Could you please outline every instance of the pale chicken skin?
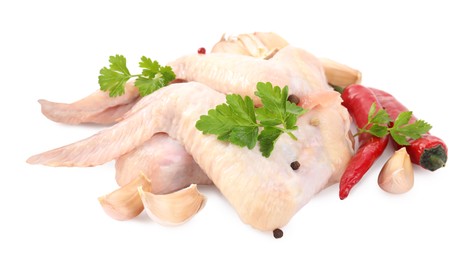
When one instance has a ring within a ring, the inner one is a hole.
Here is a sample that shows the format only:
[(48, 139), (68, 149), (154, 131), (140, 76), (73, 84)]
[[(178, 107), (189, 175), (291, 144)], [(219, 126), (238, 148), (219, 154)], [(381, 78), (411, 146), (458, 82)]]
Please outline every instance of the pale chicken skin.
[[(255, 100), (256, 104), (260, 105), (259, 98), (254, 95), (255, 87), (258, 81), (269, 82), (280, 86), (291, 85), (290, 92), (300, 98), (300, 107), (309, 108), (317, 102), (310, 99), (321, 91), (328, 90), (329, 86), (325, 84), (326, 79), (319, 60), (308, 52), (302, 49), (287, 45), (285, 41), (277, 36), (275, 42), (273, 34), (258, 33), (266, 41), (272, 40), (273, 44), (284, 47), (269, 60), (232, 53), (213, 53), (205, 55), (195, 54), (182, 57), (169, 63), (179, 80), (196, 81), (203, 83), (222, 93), (236, 93), (249, 96)], [(107, 93), (99, 90), (84, 98), (70, 104), (53, 102), (45, 100), (39, 100), (43, 114), (52, 121), (68, 124), (94, 123), (99, 124), (114, 124), (128, 113), (132, 113), (135, 109), (133, 107), (140, 98), (139, 93), (133, 82), (127, 82), (125, 89), (125, 94), (117, 97), (109, 97)], [(234, 50), (225, 50), (229, 52)]]
[(115, 163), (116, 173), (115, 177), (118, 185), (123, 186), (129, 183), (141, 174), (144, 174), (151, 182), (151, 192), (154, 194), (165, 194), (179, 190), (193, 184), (213, 184), (208, 177), (195, 162), (192, 157), (178, 141), (170, 137), (164, 133), (157, 133), (150, 139), (141, 145), (129, 152), (117, 158)]
[(109, 93), (104, 91), (98, 90), (88, 96), (69, 104), (53, 102), (42, 99), (38, 101), (40, 103), (42, 113), (49, 119), (56, 122), (68, 124), (80, 124), (84, 123), (107, 124), (113, 124), (123, 116), (140, 98), (138, 89), (134, 86), (133, 82), (128, 82), (125, 86), (125, 94), (117, 97), (109, 97)]
[[(217, 105), (225, 102), (225, 95), (197, 82), (170, 85), (142, 99), (149, 104), (114, 125), (84, 140), (31, 157), (27, 162), (55, 166), (90, 166), (102, 164), (127, 153), (151, 138), (155, 133), (164, 132), (179, 142), (222, 193), (238, 213), (242, 221), (258, 229), (267, 231), (285, 226), (294, 214), (316, 194), (328, 185), (336, 181), (348, 162), (353, 152), (348, 135), (349, 125), (348, 116), (340, 106), (341, 100), (338, 94), (328, 95), (324, 102), (313, 105), (313, 109), (301, 116), (297, 124), (299, 129), (294, 132), (298, 139), (298, 142), (283, 134), (277, 142), (270, 158), (263, 157), (256, 147), (251, 150), (217, 140), (215, 135), (204, 135), (194, 126), (197, 120)], [(300, 169), (294, 170), (289, 165), (296, 160), (301, 164)], [(334, 124), (332, 131), (327, 131), (329, 124)], [(330, 154), (335, 150), (337, 157)], [(317, 123), (313, 125), (313, 117)]]
[(167, 65), (171, 66), (177, 77), (189, 81), (197, 81), (207, 85), (216, 90), (222, 93), (236, 93), (245, 96), (249, 96), (254, 100), (256, 105), (260, 105), (260, 99), (255, 94), (257, 82), (270, 82), (274, 85), (290, 87), (290, 94), (296, 95), (300, 100), (300, 106), (310, 109), (318, 102), (313, 100), (320, 93), (331, 90), (327, 84), (324, 72), (318, 59), (308, 52), (302, 49), (291, 46), (287, 46), (282, 49), (271, 59), (267, 60), (238, 54), (228, 53), (212, 53), (203, 55), (199, 54), (188, 55), (180, 58)]

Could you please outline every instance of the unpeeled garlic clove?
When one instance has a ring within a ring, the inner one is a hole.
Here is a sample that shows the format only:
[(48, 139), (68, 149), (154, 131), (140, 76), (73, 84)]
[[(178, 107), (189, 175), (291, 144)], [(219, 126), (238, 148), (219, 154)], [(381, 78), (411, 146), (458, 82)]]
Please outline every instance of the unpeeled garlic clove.
[(270, 50), (277, 49), (281, 49), (289, 45), (289, 43), (283, 38), (277, 34), (272, 32), (255, 32), (254, 34), (265, 47)]
[(142, 190), (149, 191), (151, 190), (151, 183), (149, 179), (141, 173), (140, 175), (130, 182), (122, 187), (108, 194), (98, 198), (99, 202), (106, 213), (111, 217), (117, 220), (128, 220), (133, 218), (140, 214), (143, 211), (144, 207), (138, 192), (138, 187), (141, 187)]
[(249, 52), (250, 56), (261, 58), (266, 57), (270, 52), (271, 51), (267, 48), (265, 46), (254, 34), (240, 34), (242, 35), (238, 35), (237, 39), (241, 42), (242, 46)]
[(399, 194), (404, 193), (408, 191), (413, 187), (414, 181), (414, 174), (413, 167), (411, 162), (410, 157), (405, 148), (403, 147), (395, 152), (385, 164), (381, 170), (378, 179), (378, 183), (381, 188), (385, 191), (390, 193)]
[(175, 225), (184, 223), (196, 214), (199, 210), (203, 208), (206, 201), (206, 199), (198, 190), (196, 184), (191, 184), (190, 186), (175, 192), (163, 195), (158, 195), (145, 191), (140, 187), (138, 187), (138, 191), (143, 203), (145, 210), (151, 219), (159, 223), (169, 225)]
[(213, 46), (211, 52), (212, 53), (229, 53), (245, 55), (249, 56), (250, 54), (245, 48), (240, 41), (236, 40), (238, 39), (225, 38), (225, 35), (223, 35), (220, 41)]
[(357, 84), (361, 82), (362, 76), (361, 72), (357, 70), (340, 63), (324, 58), (319, 58), (322, 64), (328, 83), (332, 85), (344, 88), (352, 84)]
[[(279, 36), (273, 33), (254, 33), (252, 34), (241, 34), (236, 36), (232, 36), (226, 37), (223, 35), (219, 42), (214, 45), (211, 51), (213, 53), (218, 53), (216, 52), (239, 54), (258, 58), (269, 59), (273, 57), (277, 52), (280, 49), (286, 46), (287, 44), (285, 40)], [(266, 42), (271, 42), (271, 46), (276, 46), (269, 48), (266, 44)]]

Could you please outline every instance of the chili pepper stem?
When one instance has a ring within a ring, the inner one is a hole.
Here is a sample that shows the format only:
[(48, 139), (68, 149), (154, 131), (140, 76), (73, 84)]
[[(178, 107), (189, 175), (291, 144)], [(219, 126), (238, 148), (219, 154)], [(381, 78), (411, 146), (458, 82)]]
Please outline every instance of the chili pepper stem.
[(441, 166), (437, 168), (444, 167), (445, 165), (445, 163), (440, 156), (435, 155), (431, 155), (433, 156), (430, 156), (430, 160), (432, 165), (434, 165)]

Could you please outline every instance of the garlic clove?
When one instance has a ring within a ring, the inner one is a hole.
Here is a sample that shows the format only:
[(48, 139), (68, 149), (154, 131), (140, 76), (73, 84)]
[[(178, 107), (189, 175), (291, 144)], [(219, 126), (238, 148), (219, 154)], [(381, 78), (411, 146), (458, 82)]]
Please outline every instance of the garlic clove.
[(251, 56), (259, 58), (266, 57), (270, 52), (268, 48), (266, 48), (264, 44), (253, 34), (242, 34), (237, 36), (238, 39)]
[(163, 195), (158, 195), (145, 191), (140, 187), (138, 187), (138, 191), (143, 203), (145, 210), (151, 219), (159, 223), (166, 225), (174, 225), (181, 224), (187, 221), (197, 213), (201, 209), (205, 206), (206, 199), (198, 190), (196, 184), (192, 184), (188, 187), (175, 192)]
[(405, 148), (403, 147), (395, 152), (389, 159), (385, 164), (381, 170), (378, 179), (378, 185), (385, 191), (390, 193), (399, 194), (404, 193), (408, 191), (413, 187), (414, 181), (414, 174), (413, 167), (411, 162), (410, 157)]
[(133, 218), (140, 214), (143, 211), (144, 207), (138, 192), (138, 187), (141, 187), (142, 190), (149, 191), (151, 190), (151, 182), (145, 175), (141, 174), (130, 182), (122, 187), (106, 195), (99, 197), (98, 199), (102, 207), (107, 214), (111, 217), (117, 220), (128, 220)]
[(270, 50), (277, 49), (281, 49), (289, 45), (289, 43), (283, 38), (277, 34), (272, 32), (255, 32), (254, 34), (262, 43), (266, 48)]
[(245, 55), (249, 56), (250, 54), (241, 43), (237, 40), (230, 39), (226, 39), (224, 35), (223, 35), (220, 41), (213, 46), (211, 52), (212, 53), (231, 53)]
[(362, 76), (361, 72), (355, 69), (349, 67), (343, 64), (324, 58), (320, 58), (320, 60), (329, 84), (343, 88), (348, 86), (352, 84), (357, 84), (361, 82)]

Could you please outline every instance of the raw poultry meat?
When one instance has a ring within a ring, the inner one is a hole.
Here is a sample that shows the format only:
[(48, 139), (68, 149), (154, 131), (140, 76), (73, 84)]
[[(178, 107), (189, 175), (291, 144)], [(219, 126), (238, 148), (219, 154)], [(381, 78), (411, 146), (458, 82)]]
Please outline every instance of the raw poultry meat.
[[(340, 104), (340, 96), (329, 88), (318, 60), (308, 52), (288, 45), (273, 56), (271, 60), (263, 60), (252, 57), (230, 54), (191, 55), (182, 57), (171, 64), (178, 77), (187, 80), (199, 80), (224, 93), (246, 94), (259, 101), (253, 94), (257, 81), (269, 81), (276, 85), (289, 85), (291, 92), (301, 99), (300, 105), (311, 110), (299, 119), (299, 129), (296, 134), (299, 138), (299, 144), (286, 137), (281, 137), (270, 159), (263, 158), (256, 150), (248, 150), (226, 144), (197, 132), (194, 126), (198, 116), (224, 101), (224, 96), (199, 83), (175, 84), (142, 99), (127, 112), (122, 110), (119, 117), (122, 122), (85, 140), (32, 157), (27, 162), (56, 166), (95, 166), (116, 158), (117, 181), (121, 187), (144, 172), (151, 179), (153, 194), (168, 193), (182, 188), (192, 183), (209, 184), (213, 181), (236, 209), (243, 221), (261, 230), (270, 230), (285, 225), (294, 213), (315, 194), (328, 185), (339, 181), (340, 176), (352, 154), (352, 144), (348, 136), (349, 122), (347, 112)], [(296, 160), (303, 165), (297, 171), (291, 170), (290, 163)], [(249, 66), (259, 69), (257, 74), (247, 75)], [(259, 201), (255, 201), (244, 194), (254, 193)], [(216, 166), (206, 156), (216, 159)], [(203, 91), (208, 93), (199, 99)], [(238, 161), (234, 164), (234, 154)], [(197, 156), (195, 162), (191, 156)], [(295, 171), (299, 177), (293, 177)], [(194, 91), (200, 95), (190, 94)], [(82, 104), (87, 104), (83, 98)]]
[(129, 152), (117, 158), (115, 163), (116, 173), (115, 177), (118, 185), (123, 186), (129, 183), (141, 174), (145, 174), (151, 181), (152, 193), (157, 194), (165, 194), (179, 190), (193, 184), (212, 184), (211, 180), (207, 176), (179, 142), (164, 133), (157, 133), (150, 139), (141, 145)]
[(188, 81), (197, 81), (207, 85), (216, 90), (222, 93), (237, 93), (244, 96), (249, 96), (254, 100), (256, 105), (260, 105), (260, 99), (254, 95), (256, 88), (257, 82), (270, 82), (274, 85), (290, 87), (290, 93), (300, 98), (300, 106), (310, 109), (319, 102), (315, 100), (320, 93), (324, 93), (331, 90), (326, 81), (325, 76), (320, 63), (318, 59), (310, 53), (302, 49), (291, 46), (287, 46), (279, 51), (272, 59), (266, 60), (244, 55), (228, 53), (212, 53), (204, 55), (196, 54), (184, 56), (168, 64), (173, 70), (178, 78), (184, 79)]
[[(215, 53), (231, 53), (256, 57), (264, 59), (270, 59), (280, 50), (289, 45), (289, 44), (286, 40), (275, 33), (271, 32), (257, 32), (250, 34), (242, 34), (235, 36), (222, 37), (220, 41), (214, 45), (210, 52)], [(359, 84), (363, 75), (357, 70), (329, 59), (318, 57), (323, 69), (328, 82), (331, 86), (346, 87), (352, 84)]]
[[(292, 94), (306, 96), (315, 88), (325, 88), (327, 84), (318, 84), (318, 82), (326, 82), (324, 72), (333, 85), (342, 85), (360, 82), (359, 72), (341, 64), (325, 59), (317, 59), (304, 50), (290, 46), (287, 41), (275, 33), (256, 32), (252, 34), (242, 34), (235, 37), (223, 38), (213, 46), (211, 55), (187, 55), (174, 61), (169, 64), (177, 74), (176, 83), (185, 79), (199, 81), (224, 93), (237, 93), (250, 96), (257, 99), (253, 94), (255, 85), (258, 81), (270, 81), (281, 86), (286, 85), (291, 86)], [(130, 81), (126, 86), (125, 95), (111, 99), (105, 92), (98, 91), (72, 104), (57, 103), (44, 100), (39, 101), (42, 107), (43, 114), (53, 121), (69, 124), (91, 123), (102, 124), (113, 124), (132, 108), (139, 98), (139, 93)], [(301, 106), (309, 107), (308, 101), (302, 100)], [(320, 64), (325, 69), (320, 71)], [(248, 57), (238, 57), (244, 55)]]
[(116, 181), (121, 187), (109, 193), (98, 198), (99, 202), (106, 213), (112, 218), (118, 220), (129, 220), (139, 215), (145, 209), (151, 219), (168, 224), (180, 224), (188, 220), (204, 206), (205, 197), (196, 190), (196, 184), (213, 184), (207, 176), (179, 142), (164, 133), (157, 133), (146, 142), (116, 159)]
[[(31, 157), (27, 162), (56, 166), (89, 166), (98, 165), (119, 157), (147, 141), (156, 133), (164, 132), (181, 143), (202, 169), (234, 207), (243, 221), (260, 230), (272, 230), (286, 225), (292, 216), (318, 192), (328, 185), (337, 181), (352, 154), (351, 142), (348, 137), (349, 121), (347, 111), (341, 107), (341, 98), (333, 91), (329, 94), (323, 93), (323, 99), (316, 99), (319, 103), (312, 103), (313, 109), (300, 117), (297, 124), (299, 128), (294, 133), (298, 138), (298, 142), (285, 135), (280, 137), (271, 156), (265, 159), (256, 148), (251, 150), (220, 141), (214, 135), (204, 135), (195, 128), (195, 122), (210, 109), (225, 101), (225, 95), (197, 82), (172, 84), (142, 99), (148, 104), (112, 127), (101, 131), (95, 135), (84, 140)], [(289, 165), (296, 160), (302, 165), (298, 170), (293, 170)]]
[(133, 82), (128, 82), (125, 87), (125, 94), (118, 97), (109, 97), (109, 93), (98, 90), (88, 96), (70, 104), (53, 102), (42, 99), (38, 101), (41, 106), (41, 110), (44, 115), (51, 120), (57, 122), (69, 124), (94, 123), (99, 124), (113, 124), (125, 114), (139, 99), (139, 94), (138, 89), (134, 86)]

